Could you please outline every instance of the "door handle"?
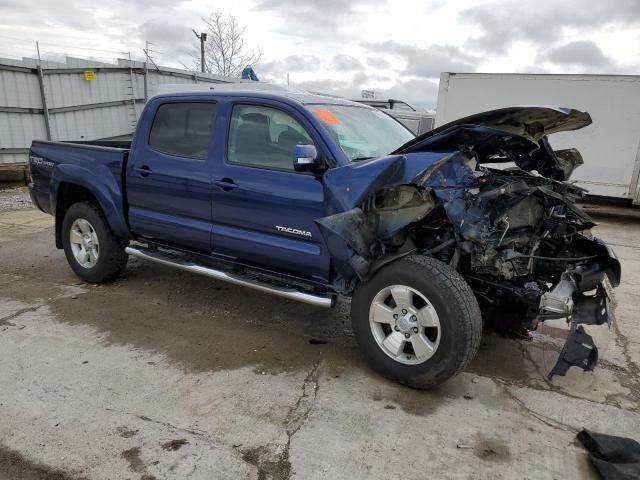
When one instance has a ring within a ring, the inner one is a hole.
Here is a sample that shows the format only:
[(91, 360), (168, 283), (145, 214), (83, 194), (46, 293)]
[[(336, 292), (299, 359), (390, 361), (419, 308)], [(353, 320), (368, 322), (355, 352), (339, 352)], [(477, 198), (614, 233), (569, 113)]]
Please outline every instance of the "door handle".
[(229, 191), (238, 187), (238, 185), (230, 178), (222, 178), (224, 179), (214, 181), (214, 184), (220, 187), (225, 191)]
[(134, 167), (134, 170), (142, 176), (144, 177), (148, 176), (152, 172), (149, 166), (145, 165), (144, 165), (140, 167)]

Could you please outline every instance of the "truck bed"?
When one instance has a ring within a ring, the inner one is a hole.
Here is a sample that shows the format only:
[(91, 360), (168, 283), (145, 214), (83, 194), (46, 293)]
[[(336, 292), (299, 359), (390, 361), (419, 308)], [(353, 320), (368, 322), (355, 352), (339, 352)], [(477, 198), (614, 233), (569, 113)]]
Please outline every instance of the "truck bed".
[(128, 157), (130, 142), (98, 141), (80, 142), (43, 141), (37, 140), (32, 143), (29, 155), (29, 163), (32, 180), (30, 186), (32, 198), (37, 207), (46, 213), (55, 214), (55, 208), (59, 190), (67, 182), (83, 186), (93, 194), (102, 196), (121, 212), (123, 211), (122, 194), (123, 190), (122, 175)]

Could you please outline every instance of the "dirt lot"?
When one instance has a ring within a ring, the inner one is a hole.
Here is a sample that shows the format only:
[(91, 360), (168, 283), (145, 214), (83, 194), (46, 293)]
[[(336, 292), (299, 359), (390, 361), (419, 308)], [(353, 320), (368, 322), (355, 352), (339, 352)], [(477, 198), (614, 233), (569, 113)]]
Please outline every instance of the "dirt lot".
[(22, 191), (0, 192), (0, 473), (0, 479), (75, 479), (350, 478), (480, 478), (573, 479), (596, 478), (583, 449), (573, 439), (581, 428), (640, 439), (640, 221), (606, 215), (595, 233), (613, 244), (623, 263), (623, 285), (616, 291), (617, 321), (609, 332), (606, 327), (590, 328), (602, 355), (599, 369), (589, 375), (573, 369), (567, 377), (545, 380), (567, 332), (561, 320), (547, 324), (525, 342), (486, 333), (478, 357), (464, 373), (435, 392), (412, 391), (372, 374), (355, 347), (344, 304), (331, 311), (303, 305), (156, 265), (131, 260), (126, 275), (110, 285), (85, 285), (72, 274), (61, 251), (53, 246), (53, 219), (29, 207)]

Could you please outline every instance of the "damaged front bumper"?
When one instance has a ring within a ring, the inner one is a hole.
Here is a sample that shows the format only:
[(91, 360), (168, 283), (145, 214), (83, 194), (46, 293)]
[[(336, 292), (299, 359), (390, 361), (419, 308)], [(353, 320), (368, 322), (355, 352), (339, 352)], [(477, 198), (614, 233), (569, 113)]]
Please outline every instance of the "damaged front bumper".
[(567, 318), (570, 328), (567, 338), (556, 363), (547, 376), (550, 380), (555, 375), (564, 376), (571, 367), (578, 367), (585, 371), (592, 371), (598, 362), (598, 350), (592, 338), (585, 330), (583, 325), (602, 325), (606, 323), (610, 327), (614, 319), (609, 297), (604, 282), (605, 275), (613, 287), (619, 286), (621, 273), (620, 263), (612, 249), (599, 239), (595, 238), (593, 242), (601, 255), (598, 262), (579, 271), (566, 272), (555, 288), (541, 296), (540, 305), (540, 316), (542, 320), (550, 318)]

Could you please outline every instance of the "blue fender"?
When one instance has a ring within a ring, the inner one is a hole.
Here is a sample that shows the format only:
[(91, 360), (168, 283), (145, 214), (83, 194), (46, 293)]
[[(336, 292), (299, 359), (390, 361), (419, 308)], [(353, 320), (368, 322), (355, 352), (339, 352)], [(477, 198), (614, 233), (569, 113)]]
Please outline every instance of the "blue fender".
[(124, 212), (122, 192), (120, 182), (107, 164), (101, 164), (96, 162), (91, 170), (82, 166), (71, 164), (58, 164), (53, 170), (50, 182), (50, 200), (52, 207), (52, 212), (55, 216), (59, 188), (61, 184), (66, 183), (78, 185), (85, 188), (95, 196), (113, 233), (122, 238), (131, 238)]

